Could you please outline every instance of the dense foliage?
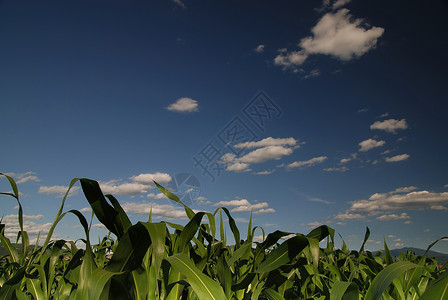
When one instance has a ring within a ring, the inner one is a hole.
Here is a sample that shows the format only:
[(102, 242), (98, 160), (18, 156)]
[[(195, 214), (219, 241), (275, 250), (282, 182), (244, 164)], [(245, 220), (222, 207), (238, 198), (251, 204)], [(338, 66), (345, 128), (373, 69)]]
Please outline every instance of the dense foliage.
[[(132, 223), (116, 199), (111, 195), (104, 195), (96, 181), (85, 179), (73, 179), (43, 245), (30, 247), (27, 233), (23, 229), (23, 213), (16, 184), (10, 176), (0, 173), (7, 178), (12, 188), (12, 193), (1, 193), (16, 198), (19, 207), (18, 214), (20, 229), (16, 242), (21, 242), (21, 251), (17, 250), (4, 234), (4, 226), (0, 226), (0, 238), (2, 246), (10, 253), (0, 258), (0, 299), (224, 299), (443, 299), (447, 299), (448, 274), (434, 259), (409, 253), (393, 258), (385, 242), (384, 253), (380, 252), (374, 255), (363, 249), (370, 233), (368, 229), (360, 251), (350, 251), (344, 243), (342, 249), (334, 248), (334, 230), (327, 226), (320, 226), (306, 235), (277, 231), (266, 235), (261, 243), (252, 240), (257, 229), (264, 233), (262, 228), (252, 227), (252, 217), (249, 223), (246, 240), (241, 239), (240, 232), (228, 210), (224, 207), (216, 209), (213, 213), (195, 212), (185, 205), (172, 193), (155, 183), (166, 196), (184, 207), (189, 220), (185, 226), (167, 222), (152, 223), (150, 214), (148, 222)], [(70, 189), (78, 180), (95, 216), (116, 238), (106, 237), (97, 244), (92, 244), (89, 235), (89, 225), (84, 216), (77, 210), (64, 211), (64, 205)], [(85, 231), (85, 249), (79, 249), (73, 241), (51, 240), (54, 229), (65, 214), (75, 214)], [(226, 228), (223, 216), (228, 219), (233, 245), (228, 245)], [(326, 239), (326, 248), (320, 248), (320, 242)]]

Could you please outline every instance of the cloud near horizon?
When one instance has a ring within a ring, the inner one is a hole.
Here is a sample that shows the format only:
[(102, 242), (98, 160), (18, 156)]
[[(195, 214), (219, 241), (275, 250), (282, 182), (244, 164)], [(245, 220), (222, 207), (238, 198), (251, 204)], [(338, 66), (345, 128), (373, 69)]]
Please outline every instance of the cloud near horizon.
[(341, 220), (361, 219), (370, 216), (381, 215), (377, 219), (382, 221), (404, 219), (410, 219), (407, 213), (395, 214), (390, 213), (398, 211), (423, 210), (448, 210), (448, 192), (439, 193), (431, 192), (425, 190), (419, 191), (415, 191), (416, 187), (411, 186), (399, 188), (387, 193), (376, 193), (370, 196), (369, 198), (350, 202), (350, 208), (346, 210), (346, 212), (338, 214), (335, 218)]
[(242, 199), (238, 200), (222, 201), (216, 203), (212, 206), (219, 207), (234, 207), (229, 211), (234, 212), (248, 212), (252, 211), (253, 215), (254, 214), (275, 213), (275, 209), (271, 208), (269, 208), (269, 204), (266, 202), (262, 202), (254, 204), (252, 204), (246, 199)]

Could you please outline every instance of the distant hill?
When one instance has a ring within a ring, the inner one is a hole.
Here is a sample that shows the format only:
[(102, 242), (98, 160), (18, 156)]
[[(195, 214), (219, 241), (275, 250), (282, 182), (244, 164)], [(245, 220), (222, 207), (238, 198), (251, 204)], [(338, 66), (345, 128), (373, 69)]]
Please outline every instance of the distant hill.
[[(423, 256), (427, 250), (418, 248), (410, 247), (402, 247), (404, 248), (390, 250), (392, 257), (396, 257), (401, 253), (407, 254), (408, 250), (415, 254)], [(439, 264), (444, 264), (448, 263), (448, 254), (442, 253), (435, 251), (430, 250), (427, 254), (428, 257), (434, 257)]]
[[(9, 255), (9, 253), (3, 246), (3, 244), (0, 244), (0, 257), (4, 256), (5, 255)], [(20, 253), (22, 249), (21, 244), (11, 243), (14, 248)]]

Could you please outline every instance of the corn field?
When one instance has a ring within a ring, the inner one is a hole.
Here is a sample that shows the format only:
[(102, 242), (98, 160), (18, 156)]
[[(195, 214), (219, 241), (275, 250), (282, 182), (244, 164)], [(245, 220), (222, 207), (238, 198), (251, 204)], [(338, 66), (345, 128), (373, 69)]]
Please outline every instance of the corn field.
[[(14, 242), (19, 243), (22, 251), (18, 251), (4, 234), (5, 225), (1, 224), (0, 241), (9, 254), (0, 258), (0, 299), (192, 299), (208, 300), (213, 299), (357, 299), (448, 299), (448, 273), (432, 258), (403, 252), (397, 257), (393, 257), (384, 241), (384, 251), (373, 254), (363, 248), (370, 235), (368, 227), (360, 251), (349, 250), (344, 242), (340, 250), (334, 246), (334, 230), (327, 226), (319, 226), (307, 234), (276, 231), (266, 235), (262, 227), (252, 227), (252, 216), (249, 221), (246, 240), (242, 239), (240, 231), (227, 208), (221, 207), (212, 212), (195, 212), (181, 202), (177, 196), (155, 183), (165, 196), (183, 206), (189, 220), (185, 226), (169, 222), (152, 222), (150, 213), (149, 221), (132, 224), (119, 202), (113, 195), (103, 195), (98, 182), (88, 179), (73, 179), (46, 238), (43, 242), (30, 245), (27, 233), (23, 228), (23, 212), (16, 183), (10, 176), (0, 173), (11, 185), (12, 193), (0, 193), (18, 202), (18, 218), (20, 229)], [(69, 190), (78, 182), (97, 219), (109, 230), (110, 234), (94, 245), (89, 236), (89, 223), (78, 210), (63, 211)], [(56, 226), (68, 214), (76, 215), (86, 234), (82, 239), (86, 246), (79, 249), (73, 241), (51, 239)], [(263, 232), (263, 242), (253, 241), (256, 230)], [(326, 247), (321, 247), (321, 241), (326, 241)], [(441, 239), (429, 245), (429, 249)]]

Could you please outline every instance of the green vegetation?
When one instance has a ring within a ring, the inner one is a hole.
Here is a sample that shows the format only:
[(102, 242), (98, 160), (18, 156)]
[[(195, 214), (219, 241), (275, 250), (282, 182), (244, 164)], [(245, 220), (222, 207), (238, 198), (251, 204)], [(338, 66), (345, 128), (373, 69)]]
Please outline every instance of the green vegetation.
[[(1, 243), (9, 254), (0, 258), (0, 299), (202, 299), (432, 299), (447, 299), (448, 274), (434, 259), (409, 253), (393, 258), (385, 242), (384, 251), (375, 255), (363, 249), (370, 233), (368, 229), (360, 251), (350, 251), (344, 243), (342, 249), (334, 248), (334, 229), (322, 225), (305, 235), (279, 231), (268, 234), (261, 242), (253, 242), (254, 232), (259, 229), (265, 235), (263, 228), (252, 227), (252, 217), (247, 228), (247, 239), (241, 239), (240, 232), (228, 210), (224, 207), (216, 209), (213, 213), (195, 212), (185, 205), (173, 194), (156, 183), (157, 187), (170, 199), (183, 205), (189, 220), (185, 226), (168, 222), (152, 223), (150, 214), (148, 222), (132, 223), (116, 199), (111, 195), (103, 195), (97, 182), (89, 179), (73, 179), (43, 245), (30, 247), (27, 233), (23, 229), (23, 213), (16, 184), (10, 176), (0, 173), (8, 179), (13, 193), (1, 193), (15, 198), (19, 206), (18, 217), (20, 228), (16, 242), (22, 241), (19, 252), (3, 233), (4, 227), (0, 235)], [(64, 211), (64, 205), (70, 189), (78, 180), (95, 216), (117, 238), (105, 237), (99, 244), (92, 244), (89, 235), (89, 225), (84, 216), (77, 210)], [(54, 229), (66, 214), (75, 214), (85, 231), (85, 249), (78, 249), (73, 241), (51, 240)], [(222, 217), (227, 218), (235, 246), (228, 245), (226, 227)], [(326, 248), (319, 247), (321, 240), (326, 240)]]

